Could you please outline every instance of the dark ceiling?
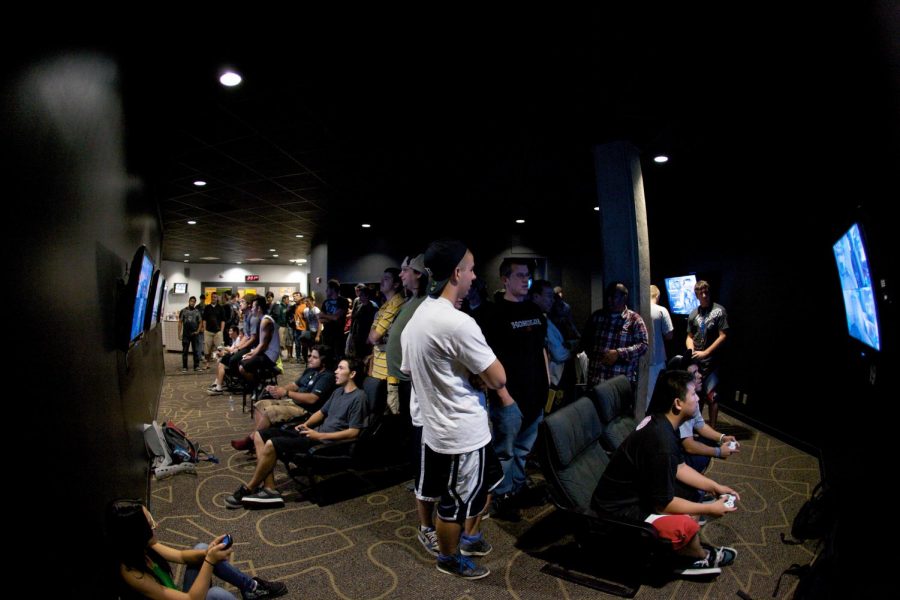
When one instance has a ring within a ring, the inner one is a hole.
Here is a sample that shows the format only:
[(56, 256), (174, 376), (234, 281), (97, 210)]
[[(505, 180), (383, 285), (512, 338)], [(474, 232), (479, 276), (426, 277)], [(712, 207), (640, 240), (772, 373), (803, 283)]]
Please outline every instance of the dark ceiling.
[[(787, 138), (809, 140), (819, 128), (817, 108), (808, 102), (827, 86), (827, 72), (818, 62), (842, 55), (849, 40), (829, 42), (829, 32), (812, 33), (768, 16), (720, 21), (715, 28), (686, 19), (678, 26), (665, 15), (641, 16), (558, 11), (520, 16), (494, 14), (406, 25), (386, 14), (305, 19), (291, 32), (252, 39), (224, 36), (168, 45), (151, 53), (133, 50), (122, 55), (130, 165), (144, 183), (144, 192), (158, 199), (164, 231), (163, 259), (232, 263), (257, 258), (273, 265), (308, 256), (311, 242), (339, 228), (357, 230), (366, 221), (385, 236), (417, 222), (426, 214), (445, 214), (439, 225), (487, 231), (510, 228), (516, 216), (546, 226), (550, 213), (574, 220), (591, 216), (595, 198), (591, 147), (618, 139), (631, 142), (642, 152), (648, 203), (675, 202), (687, 184), (702, 194), (691, 177), (713, 164), (727, 167), (727, 156), (750, 158), (749, 146), (771, 143), (766, 137), (789, 124)], [(241, 73), (245, 82), (230, 90), (217, 83), (218, 73), (228, 65)], [(672, 161), (661, 168), (648, 160), (656, 151), (670, 154)]]

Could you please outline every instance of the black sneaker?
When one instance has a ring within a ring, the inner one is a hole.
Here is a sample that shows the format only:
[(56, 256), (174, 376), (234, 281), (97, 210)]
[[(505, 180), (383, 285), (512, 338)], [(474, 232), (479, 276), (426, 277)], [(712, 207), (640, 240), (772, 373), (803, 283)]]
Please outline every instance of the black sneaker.
[(242, 592), (242, 596), (243, 600), (255, 600), (265, 598), (273, 598), (282, 596), (287, 593), (287, 588), (285, 584), (281, 582), (264, 580), (255, 576), (254, 579), (258, 585), (254, 591)]
[(492, 501), (487, 514), (481, 518), (491, 518), (509, 521), (513, 522), (517, 522), (521, 520), (521, 516), (515, 502), (514, 496), (508, 494), (501, 496), (495, 496)]
[(285, 506), (284, 500), (280, 492), (274, 490), (270, 490), (266, 488), (261, 488), (256, 493), (244, 495), (241, 501), (243, 506), (248, 509), (256, 509), (281, 508)]
[(234, 509), (243, 508), (242, 499), (246, 496), (254, 493), (254, 491), (249, 489), (248, 487), (242, 484), (233, 494), (225, 499), (225, 504), (228, 509)]
[(707, 552), (706, 558), (686, 563), (675, 569), (675, 573), (687, 576), (694, 576), (720, 574), (722, 566), (727, 566), (733, 563), (737, 555), (736, 549), (728, 547), (724, 547), (715, 548), (710, 546), (704, 545)]
[(482, 538), (472, 542), (461, 541), (459, 547), (460, 553), (465, 556), (484, 556), (488, 554), (492, 551), (492, 545), (482, 537)]
[(480, 579), (489, 575), (490, 571), (487, 567), (476, 565), (473, 560), (465, 556), (460, 555), (456, 555), (445, 559), (438, 557), (436, 567), (438, 571), (467, 579)]

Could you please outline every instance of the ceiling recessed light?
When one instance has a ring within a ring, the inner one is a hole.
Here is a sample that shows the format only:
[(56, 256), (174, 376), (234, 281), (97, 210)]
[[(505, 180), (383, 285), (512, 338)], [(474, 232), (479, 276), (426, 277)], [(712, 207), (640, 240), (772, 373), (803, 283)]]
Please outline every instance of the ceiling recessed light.
[(662, 164), (668, 162), (669, 158), (668, 156), (664, 155), (659, 155), (653, 158), (654, 162)]
[(523, 219), (517, 219), (514, 221), (518, 224), (524, 224), (525, 222), (525, 220)]
[(202, 180), (197, 180), (193, 182), (194, 185), (200, 187), (207, 185), (207, 182)]
[(190, 225), (194, 225), (198, 222), (194, 220), (190, 220), (186, 222)]
[(305, 236), (302, 234), (298, 234), (294, 237), (298, 238), (302, 238)]
[(270, 252), (274, 252), (277, 250), (274, 248), (269, 249)]
[(360, 227), (365, 228), (371, 228), (371, 224), (367, 223), (364, 223), (360, 225), (362, 226)]
[(299, 259), (296, 261), (300, 264), (305, 264), (307, 261), (307, 259)]
[(246, 262), (254, 262), (263, 261), (266, 259), (262, 258), (249, 258), (244, 260), (246, 260)]
[(237, 261), (236, 264), (241, 265), (242, 263), (241, 261)]
[(279, 257), (279, 255), (277, 254), (273, 254), (272, 257), (275, 258)]
[(221, 84), (227, 87), (233, 87), (238, 85), (242, 82), (242, 78), (239, 74), (229, 70), (224, 72), (220, 77), (219, 80)]
[(184, 253), (185, 258), (186, 257), (188, 257), (191, 255), (188, 253)]
[(189, 260), (185, 259), (187, 260), (182, 261), (185, 263), (189, 263)]
[(599, 211), (600, 209), (600, 207), (598, 206), (596, 206), (594, 207), (593, 208), (594, 211)]
[(220, 257), (210, 256), (204, 256), (206, 257), (201, 257), (202, 260), (220, 260)]

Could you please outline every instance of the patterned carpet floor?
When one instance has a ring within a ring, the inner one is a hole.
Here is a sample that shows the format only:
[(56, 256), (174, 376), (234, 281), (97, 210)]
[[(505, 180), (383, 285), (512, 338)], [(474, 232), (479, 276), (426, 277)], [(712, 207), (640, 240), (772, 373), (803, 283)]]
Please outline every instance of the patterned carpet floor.
[[(208, 396), (205, 388), (213, 379), (212, 371), (180, 373), (180, 354), (166, 353), (166, 374), (157, 421), (174, 421), (221, 462), (200, 462), (196, 475), (182, 474), (151, 483), (151, 510), (160, 525), (158, 536), (169, 545), (187, 548), (226, 532), (235, 538), (234, 564), (252, 575), (284, 581), (290, 590), (288, 598), (362, 600), (387, 598), (482, 599), (579, 599), (615, 597), (541, 572), (541, 550), (566, 543), (555, 508), (547, 503), (524, 510), (520, 523), (486, 520), (482, 529), (495, 550), (478, 562), (492, 569), (489, 578), (471, 582), (440, 573), (415, 537), (417, 522), (413, 497), (405, 482), (376, 490), (336, 478), (337, 501), (321, 506), (305, 500), (279, 464), (275, 479), (286, 498), (286, 508), (264, 511), (226, 510), (224, 499), (251, 476), (255, 462), (244, 453), (232, 450), (229, 441), (247, 434), (252, 424), (248, 413), (241, 413), (241, 395)], [(742, 451), (725, 461), (714, 461), (708, 473), (712, 478), (736, 488), (743, 498), (738, 511), (703, 528), (703, 537), (708, 543), (733, 545), (739, 552), (737, 562), (712, 581), (671, 580), (663, 585), (642, 585), (636, 599), (695, 599), (736, 598), (739, 590), (751, 598), (770, 598), (780, 573), (794, 563), (807, 563), (813, 556), (814, 544), (783, 545), (778, 533), (789, 533), (791, 520), (820, 477), (817, 459), (758, 431), (725, 414), (720, 416), (720, 430), (735, 434), (742, 442)], [(797, 580), (787, 575), (776, 597), (790, 598)], [(288, 363), (281, 383), (294, 380), (303, 366)]]

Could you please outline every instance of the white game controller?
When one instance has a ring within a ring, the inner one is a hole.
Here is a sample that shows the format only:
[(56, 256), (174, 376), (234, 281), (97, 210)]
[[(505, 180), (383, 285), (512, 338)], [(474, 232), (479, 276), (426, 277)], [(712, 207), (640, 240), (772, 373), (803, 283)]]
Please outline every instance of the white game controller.
[(729, 494), (724, 494), (720, 497), (725, 498), (724, 506), (728, 508), (734, 508), (736, 496)]
[(728, 443), (728, 446), (729, 450), (733, 450), (732, 451), (737, 449), (737, 443), (736, 441), (732, 441)]

